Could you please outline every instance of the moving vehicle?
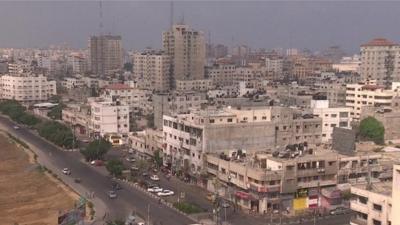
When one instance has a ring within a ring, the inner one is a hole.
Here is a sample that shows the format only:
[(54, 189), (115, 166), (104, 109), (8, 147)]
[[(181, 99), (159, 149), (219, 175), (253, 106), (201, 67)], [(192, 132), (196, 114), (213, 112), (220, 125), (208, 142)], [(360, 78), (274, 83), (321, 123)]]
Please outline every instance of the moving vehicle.
[(158, 196), (169, 196), (174, 195), (174, 192), (170, 190), (164, 190), (162, 191), (157, 193)]
[(131, 162), (135, 162), (136, 160), (135, 159), (131, 157), (127, 157), (126, 160), (126, 161)]
[(67, 175), (71, 175), (71, 172), (68, 168), (64, 168), (62, 171), (63, 174)]
[(154, 187), (150, 187), (146, 190), (149, 192), (154, 193), (162, 192), (164, 190), (162, 188), (155, 186)]
[(221, 206), (224, 208), (229, 208), (230, 206), (230, 204), (228, 202), (224, 201), (222, 201)]
[(105, 163), (101, 160), (93, 160), (92, 162), (91, 160), (91, 165), (99, 166), (103, 166), (104, 164)]
[(121, 190), (122, 188), (119, 183), (115, 182), (113, 182), (112, 185), (112, 189), (115, 190)]
[(21, 128), (18, 126), (13, 126), (13, 128), (17, 130)]
[(156, 176), (155, 174), (151, 176), (150, 175), (150, 179), (154, 181), (159, 181), (160, 180), (157, 174)]
[(115, 191), (109, 191), (108, 194), (109, 198), (112, 199), (117, 198), (117, 195)]

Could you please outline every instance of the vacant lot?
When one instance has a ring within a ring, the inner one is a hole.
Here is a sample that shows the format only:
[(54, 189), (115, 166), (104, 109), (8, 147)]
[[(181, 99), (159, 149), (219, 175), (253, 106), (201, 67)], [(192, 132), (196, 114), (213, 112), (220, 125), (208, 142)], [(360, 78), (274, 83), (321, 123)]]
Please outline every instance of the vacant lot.
[(25, 151), (18, 147), (8, 138), (2, 133), (0, 133), (0, 212), (0, 225), (28, 224), (32, 225), (57, 224), (57, 216), (59, 211), (69, 209), (73, 207), (75, 195), (68, 190), (54, 179), (39, 171), (33, 161)]

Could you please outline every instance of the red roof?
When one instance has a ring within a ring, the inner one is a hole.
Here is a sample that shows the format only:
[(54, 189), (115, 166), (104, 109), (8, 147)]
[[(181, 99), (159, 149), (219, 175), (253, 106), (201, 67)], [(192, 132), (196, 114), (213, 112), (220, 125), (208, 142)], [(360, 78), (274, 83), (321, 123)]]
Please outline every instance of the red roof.
[(105, 89), (118, 90), (124, 90), (133, 89), (129, 86), (125, 84), (117, 83), (115, 84), (111, 84), (106, 86)]
[(388, 40), (384, 38), (377, 38), (372, 40), (367, 43), (361, 45), (361, 47), (370, 46), (393, 46), (398, 45), (398, 44)]

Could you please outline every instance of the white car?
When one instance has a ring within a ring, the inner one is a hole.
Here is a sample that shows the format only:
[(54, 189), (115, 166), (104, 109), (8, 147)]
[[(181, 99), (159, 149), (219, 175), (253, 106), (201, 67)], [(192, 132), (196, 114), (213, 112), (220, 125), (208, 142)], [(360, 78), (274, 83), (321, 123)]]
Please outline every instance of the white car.
[(159, 181), (160, 180), (158, 176), (159, 175), (155, 175), (155, 174), (151, 176), (150, 179), (154, 181)]
[(147, 189), (148, 192), (155, 193), (161, 192), (164, 190), (162, 188), (158, 187), (151, 187)]
[(71, 173), (71, 171), (67, 168), (65, 168), (62, 170), (63, 174), (68, 175), (72, 174)]
[(162, 191), (157, 193), (158, 196), (170, 196), (174, 195), (174, 192), (170, 190), (164, 190)]
[(17, 130), (21, 127), (18, 126), (14, 126), (12, 127)]

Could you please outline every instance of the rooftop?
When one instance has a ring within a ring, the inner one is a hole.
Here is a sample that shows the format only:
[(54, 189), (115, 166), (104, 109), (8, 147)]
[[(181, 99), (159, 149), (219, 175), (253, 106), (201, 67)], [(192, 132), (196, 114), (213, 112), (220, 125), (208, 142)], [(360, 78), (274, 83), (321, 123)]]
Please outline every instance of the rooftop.
[(105, 89), (116, 90), (127, 90), (132, 89), (131, 87), (125, 84), (117, 83), (115, 84), (111, 84), (106, 86)]
[(361, 189), (368, 190), (374, 193), (390, 196), (392, 195), (392, 182), (377, 182), (369, 185), (367, 184), (359, 184), (352, 186), (359, 189)]
[(378, 46), (394, 46), (398, 45), (398, 44), (388, 40), (384, 38), (376, 38), (366, 43), (361, 45), (361, 47)]

